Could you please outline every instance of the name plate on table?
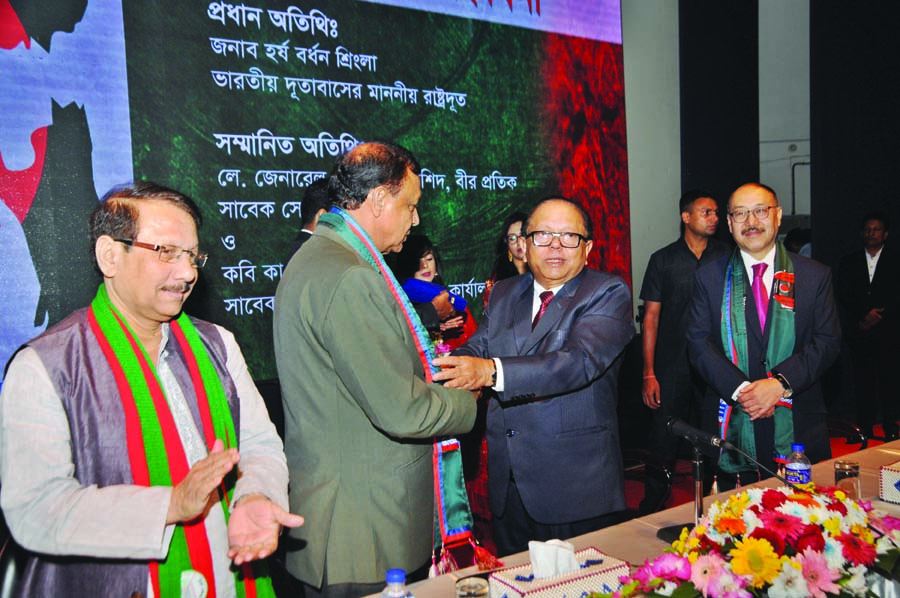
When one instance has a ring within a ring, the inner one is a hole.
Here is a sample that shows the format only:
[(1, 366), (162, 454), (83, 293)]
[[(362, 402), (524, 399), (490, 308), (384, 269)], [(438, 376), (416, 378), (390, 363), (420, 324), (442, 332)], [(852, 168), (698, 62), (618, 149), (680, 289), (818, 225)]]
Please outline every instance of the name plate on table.
[(891, 464), (880, 466), (879, 491), (879, 498), (884, 501), (893, 503), (900, 504), (900, 461)]
[(579, 569), (566, 574), (540, 579), (534, 577), (532, 563), (493, 572), (489, 578), (491, 598), (558, 598), (565, 595), (572, 597), (577, 597), (595, 592), (610, 593), (620, 588), (619, 578), (628, 574), (631, 566), (626, 562), (607, 555), (591, 547), (575, 552)]

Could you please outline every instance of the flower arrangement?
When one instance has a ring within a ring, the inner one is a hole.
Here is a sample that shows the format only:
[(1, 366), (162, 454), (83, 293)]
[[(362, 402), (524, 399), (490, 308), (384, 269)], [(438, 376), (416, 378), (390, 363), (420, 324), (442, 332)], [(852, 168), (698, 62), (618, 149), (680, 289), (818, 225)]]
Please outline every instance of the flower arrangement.
[(870, 502), (851, 500), (841, 489), (806, 484), (806, 492), (787, 487), (773, 488), (752, 488), (729, 497), (724, 503), (715, 502), (692, 531), (683, 530), (680, 539), (653, 561), (647, 561), (630, 575), (619, 579), (624, 585), (610, 597), (653, 596), (728, 598), (775, 597), (875, 596), (870, 589), (873, 574), (877, 573), (892, 579), (900, 579), (900, 519), (874, 511)]

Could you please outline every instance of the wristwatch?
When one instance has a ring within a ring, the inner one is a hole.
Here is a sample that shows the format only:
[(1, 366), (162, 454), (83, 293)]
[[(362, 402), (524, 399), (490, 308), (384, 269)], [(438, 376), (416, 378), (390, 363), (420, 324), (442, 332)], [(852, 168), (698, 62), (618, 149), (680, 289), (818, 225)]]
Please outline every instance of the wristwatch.
[(793, 395), (793, 390), (790, 384), (783, 374), (776, 371), (772, 371), (772, 378), (776, 379), (783, 387), (783, 391), (782, 398), (789, 398)]
[(491, 377), (491, 387), (495, 387), (497, 383), (497, 370), (496, 363), (492, 358), (492, 362), (494, 363), (494, 368)]

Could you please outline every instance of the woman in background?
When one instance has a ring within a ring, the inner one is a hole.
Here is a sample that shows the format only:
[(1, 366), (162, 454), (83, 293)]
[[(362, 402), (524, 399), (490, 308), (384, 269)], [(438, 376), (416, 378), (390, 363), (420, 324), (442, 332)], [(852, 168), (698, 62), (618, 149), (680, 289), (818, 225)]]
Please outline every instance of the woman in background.
[(495, 246), (495, 256), (494, 267), (490, 277), (486, 282), (483, 300), (484, 307), (486, 307), (493, 285), (498, 281), (527, 272), (527, 265), (525, 261), (525, 240), (522, 235), (524, 222), (527, 216), (522, 212), (517, 211), (512, 213), (505, 219)]
[[(452, 350), (460, 346), (474, 333), (477, 325), (463, 298), (448, 291), (442, 277), (442, 264), (439, 254), (427, 236), (421, 235), (410, 235), (404, 243), (402, 249), (394, 258), (393, 271), (433, 339), (448, 346), (445, 350)], [(433, 316), (435, 298), (443, 293), (448, 293), (449, 300), (454, 309), (451, 316), (441, 319)]]

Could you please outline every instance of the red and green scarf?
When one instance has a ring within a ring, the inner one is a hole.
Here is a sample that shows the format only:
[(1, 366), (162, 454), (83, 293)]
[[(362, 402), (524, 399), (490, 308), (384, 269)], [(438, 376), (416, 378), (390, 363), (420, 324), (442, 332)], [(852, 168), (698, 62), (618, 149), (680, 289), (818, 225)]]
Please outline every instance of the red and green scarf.
[[(767, 319), (769, 330), (766, 363), (767, 371), (792, 355), (795, 342), (794, 315), (794, 276), (793, 265), (787, 251), (781, 243), (777, 243), (774, 265), (775, 270), (772, 294)], [(735, 249), (726, 269), (722, 307), (721, 336), (726, 355), (743, 372), (749, 376), (748, 343), (745, 309), (749, 286), (740, 250)], [(719, 415), (720, 435), (753, 457), (757, 459), (753, 423), (745, 412), (720, 398)], [(782, 399), (776, 406), (774, 415), (775, 435), (775, 460), (783, 463), (788, 455), (793, 441), (792, 399)], [(719, 467), (728, 472), (755, 470), (756, 466), (740, 454), (724, 451), (720, 457)]]
[[(190, 468), (176, 425), (153, 363), (123, 316), (110, 301), (106, 288), (101, 284), (88, 312), (89, 324), (114, 374), (125, 416), (128, 454), (134, 484), (142, 486), (175, 486), (186, 476)], [(190, 319), (184, 313), (170, 323), (170, 331), (183, 353), (192, 381), (206, 444), (211, 448), (217, 438), (222, 439), (226, 447), (237, 447), (238, 439), (224, 389), (205, 346)], [(211, 549), (203, 520), (176, 525), (166, 560), (149, 564), (151, 584), (156, 598), (181, 597), (182, 572), (193, 570), (203, 575), (207, 581), (209, 598), (216, 596)], [(234, 575), (238, 598), (275, 597), (270, 581), (262, 564), (252, 567), (245, 566)], [(236, 469), (225, 480), (219, 491), (219, 504), (227, 524), (230, 504), (237, 475)]]
[[(459, 442), (455, 439), (435, 440), (433, 452), (435, 503), (434, 532), (434, 550), (441, 554), (441, 565), (435, 567), (439, 573), (456, 568), (450, 564), (452, 558), (447, 548), (467, 543), (474, 545), (473, 524), (464, 482)], [(396, 301), (403, 312), (424, 368), (426, 382), (433, 383), (433, 374), (439, 369), (432, 364), (435, 357), (434, 346), (427, 331), (401, 286), (366, 232), (343, 210), (334, 206), (329, 213), (322, 216), (317, 224), (332, 231), (344, 240), (364, 259), (381, 274)], [(476, 556), (483, 554), (476, 549)]]

